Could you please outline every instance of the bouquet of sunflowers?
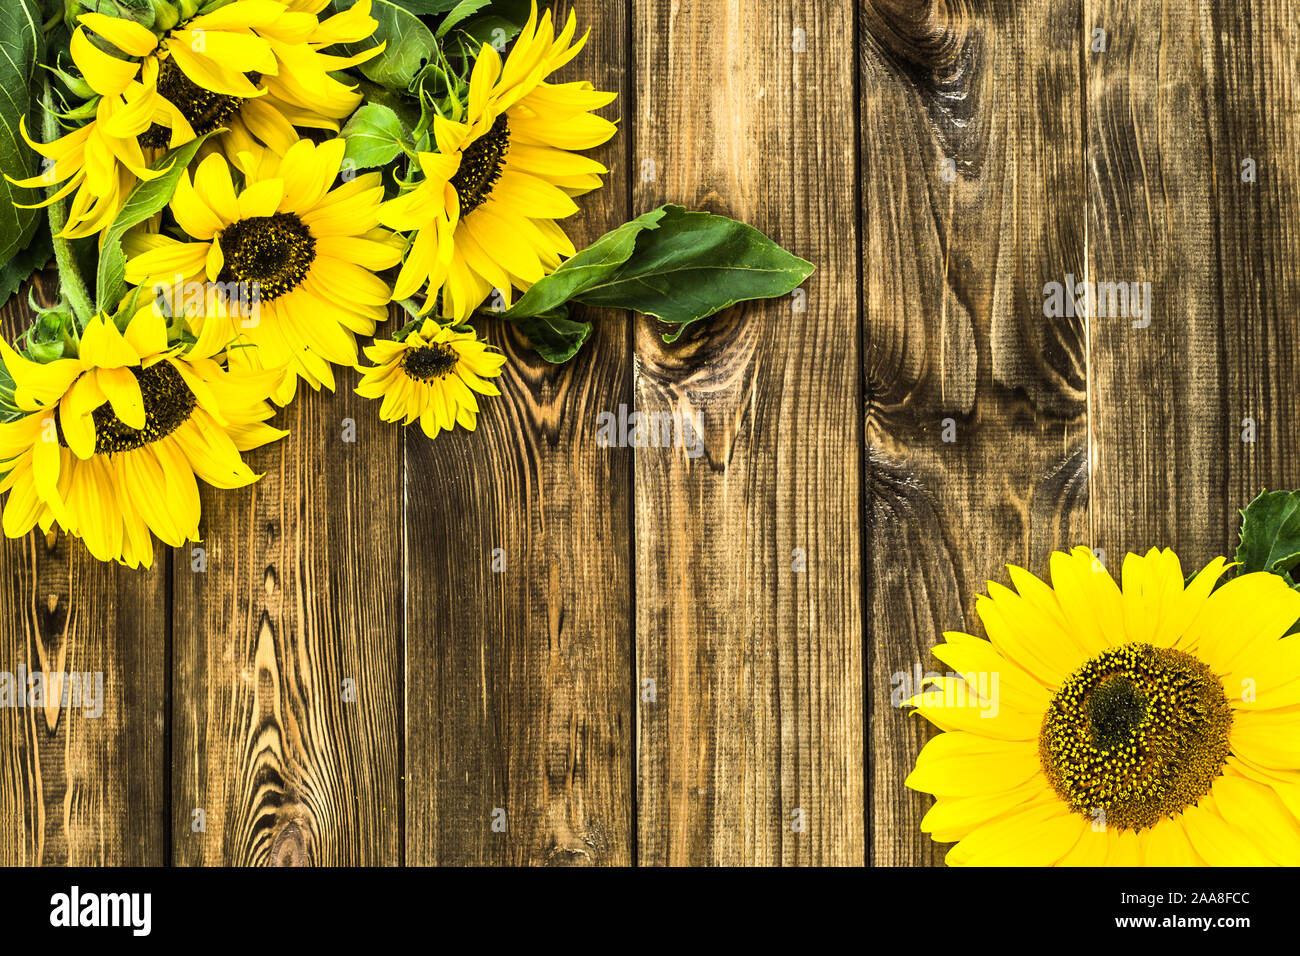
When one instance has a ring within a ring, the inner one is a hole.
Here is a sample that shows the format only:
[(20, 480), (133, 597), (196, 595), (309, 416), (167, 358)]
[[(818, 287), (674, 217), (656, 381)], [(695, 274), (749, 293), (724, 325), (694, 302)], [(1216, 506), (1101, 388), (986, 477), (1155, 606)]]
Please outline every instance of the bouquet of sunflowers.
[(588, 154), (617, 134), (617, 124), (594, 113), (616, 99), (587, 82), (554, 77), (584, 46), (572, 13), (562, 23), (532, 0), (4, 0), (0, 13), (0, 262), (0, 305), (53, 260), (60, 297), (11, 343), (0, 339), (0, 487), (5, 535), (71, 533), (100, 559), (150, 566), (156, 537), (171, 547), (199, 539), (199, 480), (228, 489), (258, 480), (241, 454), (284, 436), (271, 422), (300, 387), (336, 389), (336, 367), (358, 369), (357, 393), (379, 401), (382, 420), (419, 425), (430, 439), (457, 426), (474, 430), (480, 396), (493, 396), (506, 358), (480, 338), (475, 323), (486, 316), (515, 323), (542, 358), (559, 364), (575, 356), (591, 332), (590, 321), (570, 314), (570, 303), (638, 311), (663, 321), (670, 342), (688, 325), (741, 301), (786, 295), (813, 269), (743, 223), (671, 205), (649, 212), (578, 251), (561, 225), (609, 171)]

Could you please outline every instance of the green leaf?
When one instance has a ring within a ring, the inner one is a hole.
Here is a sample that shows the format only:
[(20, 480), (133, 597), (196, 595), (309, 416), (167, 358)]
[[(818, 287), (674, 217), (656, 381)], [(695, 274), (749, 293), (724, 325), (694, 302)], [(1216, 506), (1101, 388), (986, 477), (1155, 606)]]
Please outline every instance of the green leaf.
[(1239, 545), (1236, 552), (1236, 560), (1241, 564), (1238, 574), (1265, 571), (1278, 574), (1295, 586), (1290, 572), (1300, 563), (1300, 492), (1264, 491), (1243, 510)]
[(54, 252), (48, 225), (48, 220), (41, 216), (36, 231), (26, 248), (18, 252), (0, 267), (0, 308), (4, 307), (10, 299), (31, 276), (49, 264), (54, 257)]
[(492, 0), (460, 0), (441, 22), (436, 32), (438, 38), (444, 37), (451, 29), (482, 9), (489, 4)]
[(394, 112), (405, 129), (412, 130), (419, 124), (422, 113), (419, 99), (403, 90), (394, 90), (365, 79), (357, 79), (358, 90), (363, 94), (365, 104), (376, 103), (387, 107)]
[(530, 14), (530, 0), (493, 0), (490, 4), (479, 9), (477, 16), (467, 20), (458, 26), (457, 34), (469, 39), (475, 56), (484, 43), (490, 43), (499, 51), (503, 51), (506, 43), (518, 34), (527, 21)]
[(813, 265), (790, 254), (757, 230), (729, 218), (668, 205), (617, 229), (560, 266), (553, 274), (537, 282), (505, 317), (516, 319), (546, 312), (569, 300), (604, 308), (635, 310), (677, 327), (663, 338), (673, 343), (689, 325), (743, 301), (778, 297), (790, 293), (813, 273)]
[[(532, 0), (491, 0), (483, 14), (499, 19), (513, 26), (516, 33), (524, 26), (530, 15), (532, 7)], [(539, 18), (545, 11), (546, 3), (539, 3)]]
[[(503, 54), (507, 43), (516, 37), (520, 31), (520, 27), (502, 18), (494, 16), (476, 17), (467, 22), (456, 31), (456, 35), (468, 41), (470, 54), (476, 58), (483, 44), (490, 44)], [(452, 56), (449, 50), (447, 56)]]
[(357, 168), (367, 169), (386, 165), (403, 152), (403, 145), (410, 137), (396, 113), (388, 107), (377, 103), (367, 103), (358, 109), (343, 128), (340, 135), (346, 140), (345, 160), (351, 160)]
[(812, 264), (790, 254), (759, 231), (728, 218), (667, 205), (667, 214), (656, 230), (643, 234), (630, 261), (608, 279), (586, 288), (575, 298), (587, 305), (637, 311), (678, 327), (663, 338), (671, 344), (691, 324), (741, 302), (785, 296), (804, 282), (814, 271)]
[[(9, 423), (22, 417), (24, 413), (17, 407), (14, 395), (15, 389), (15, 383), (1, 359), (0, 361), (0, 423)], [(5, 475), (0, 472), (0, 481)]]
[(126, 259), (120, 242), (126, 231), (144, 221), (162, 209), (172, 198), (177, 182), (201, 145), (215, 130), (173, 150), (155, 162), (151, 168), (155, 170), (167, 168), (167, 172), (154, 180), (139, 183), (132, 191), (119, 214), (104, 235), (101, 243), (96, 285), (97, 309), (113, 314), (123, 291)]
[(572, 359), (590, 337), (592, 326), (589, 321), (569, 319), (567, 308), (561, 307), (546, 315), (528, 316), (513, 321), (527, 337), (531, 346), (543, 359), (554, 364), (562, 364)]
[[(433, 34), (419, 17), (393, 0), (372, 0), (371, 16), (379, 22), (375, 34), (358, 44), (339, 44), (337, 49), (347, 55), (354, 55), (373, 48), (381, 41), (387, 43), (384, 52), (356, 67), (365, 77), (389, 89), (407, 89), (426, 63), (436, 59), (436, 41)], [(353, 0), (332, 0), (332, 7), (338, 11), (349, 9)]]
[(539, 316), (553, 311), (585, 290), (611, 277), (629, 260), (636, 248), (638, 236), (647, 229), (656, 229), (667, 213), (666, 209), (658, 209), (621, 225), (566, 261), (553, 273), (534, 284), (503, 317), (512, 320)]
[[(5, 0), (0, 5), (0, 171), (19, 179), (29, 178), (37, 167), (36, 156), (23, 140), (19, 128), (21, 117), (33, 114), (36, 106), (35, 79), (38, 65), (44, 57), (44, 36), (40, 11), (34, 0)], [(40, 210), (15, 208), (13, 200), (28, 204), (39, 201), (40, 192), (13, 186), (0, 176), (0, 262), (5, 261), (27, 246), (41, 217)]]
[(448, 12), (456, 7), (462, 0), (393, 0), (394, 3), (412, 13), (419, 15), (440, 15)]

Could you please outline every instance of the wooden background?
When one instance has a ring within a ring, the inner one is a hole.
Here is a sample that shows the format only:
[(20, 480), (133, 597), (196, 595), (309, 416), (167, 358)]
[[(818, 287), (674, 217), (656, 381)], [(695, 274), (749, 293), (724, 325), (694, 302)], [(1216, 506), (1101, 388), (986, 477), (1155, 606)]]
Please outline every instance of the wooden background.
[[(734, 309), (668, 347), (651, 321), (604, 313), (584, 354), (562, 370), (543, 364), (503, 327), (488, 332), (510, 355), (501, 399), (486, 401), (478, 432), (437, 438), (380, 424), (376, 407), (349, 392), (302, 397), (279, 417), (292, 437), (249, 456), (265, 479), (243, 492), (203, 494), (206, 571), (195, 572), (192, 550), (160, 551), (153, 573), (98, 566), (75, 541), (11, 540), (0, 551), (0, 667), (105, 672), (105, 715), (0, 709), (0, 864), (830, 864), (935, 865), (944, 853), (916, 829), (929, 801), (901, 786), (928, 732), (889, 703), (895, 674), (926, 666), (942, 629), (974, 629), (973, 596), (1010, 561), (1042, 572), (1049, 550), (1084, 542), (1110, 555), (1167, 543), (1194, 564), (1231, 549), (1237, 511), (1262, 487), (1300, 486), (1295, 445), (1300, 398), (1295, 300), (1300, 173), (1298, 0), (1221, 5), (1187, 0), (577, 0), (593, 41), (566, 74), (618, 92), (622, 133), (598, 154), (613, 172), (573, 226), (579, 244), (667, 200), (728, 214), (761, 228), (819, 268), (798, 297)], [(1043, 318), (1043, 284), (1065, 278), (1152, 283), (1152, 320)], [(600, 448), (596, 417), (621, 405), (700, 416), (706, 451)], [(27, 319), (11, 306), (4, 325), (11, 335)]]

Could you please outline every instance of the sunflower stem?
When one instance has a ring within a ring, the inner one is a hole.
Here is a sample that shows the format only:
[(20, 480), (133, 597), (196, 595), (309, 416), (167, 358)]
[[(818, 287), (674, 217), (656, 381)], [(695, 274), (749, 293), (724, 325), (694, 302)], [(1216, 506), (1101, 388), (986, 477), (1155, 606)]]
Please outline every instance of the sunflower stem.
[(425, 317), (421, 316), (419, 304), (412, 299), (395, 300), (407, 313), (412, 318), (393, 335), (392, 340), (400, 342), (422, 325)]
[[(67, 220), (63, 200), (58, 200), (49, 206), (48, 216), (52, 243), (60, 279), (60, 290), (67, 300), (80, 327), (79, 331), (86, 327), (95, 314), (85, 282), (80, 272), (70, 240), (61, 236)], [(42, 97), (44, 142), (49, 143), (58, 138), (59, 130), (57, 116), (54, 109), (50, 82), (46, 78)], [(49, 187), (52, 196), (59, 187), (56, 182)]]

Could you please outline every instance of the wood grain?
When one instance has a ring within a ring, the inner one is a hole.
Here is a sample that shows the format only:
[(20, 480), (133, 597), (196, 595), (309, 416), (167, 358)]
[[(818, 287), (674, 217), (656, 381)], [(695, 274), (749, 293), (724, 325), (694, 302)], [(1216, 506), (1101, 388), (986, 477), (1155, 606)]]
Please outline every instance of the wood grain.
[(1227, 502), (1225, 454), (1236, 440), (1229, 430), (1223, 344), (1223, 284), (1217, 234), (1216, 191), (1235, 188), (1224, 177), (1235, 177), (1231, 169), (1217, 170), (1210, 148), (1211, 91), (1202, 67), (1202, 44), (1219, 42), (1195, 2), (1114, 4), (1089, 0), (1088, 17), (1108, 33), (1108, 49), (1088, 58), (1089, 270), (1098, 279), (1151, 284), (1152, 314), (1149, 327), (1139, 328), (1125, 318), (1094, 318), (1090, 327), (1093, 362), (1091, 431), (1093, 448), (1092, 517), (1095, 540), (1116, 565), (1125, 552), (1169, 545), (1198, 566), (1225, 547), (1233, 513)]
[(354, 395), (355, 373), (340, 369), (336, 395), (301, 389), (298, 398), (272, 422), (290, 431), (290, 437), (247, 454), (251, 468), (266, 475), (258, 484), (233, 492), (202, 491), (205, 571), (198, 571), (193, 547), (177, 550), (174, 565), (173, 725), (171, 747), (173, 861), (180, 865), (396, 865), (402, 863), (402, 431), (379, 421), (377, 405)]
[[(1202, 47), (1202, 67), (1214, 91), (1210, 141), (1216, 170), (1223, 170), (1216, 195), (1226, 372), (1229, 384), (1227, 401), (1221, 401), (1229, 440), (1226, 490), (1229, 526), (1225, 549), (1235, 546), (1238, 510), (1264, 489), (1300, 489), (1300, 335), (1295, 304), (1300, 301), (1300, 38), (1300, 4), (1290, 0), (1249, 8), (1235, 17), (1222, 10), (1212, 10), (1211, 35), (1219, 40)], [(1242, 182), (1243, 160), (1253, 159), (1259, 173), (1255, 183)], [(1257, 427), (1254, 442), (1243, 440), (1251, 422)]]
[[(407, 862), (411, 864), (627, 864), (633, 859), (630, 452), (598, 446), (597, 414), (630, 402), (630, 334), (626, 315), (596, 314), (596, 331), (577, 359), (560, 369), (546, 364), (499, 324), (488, 336), (509, 355), (499, 398), (484, 399), (476, 432), (445, 434), (431, 442), (415, 429), (407, 438)], [(601, 113), (614, 118), (627, 115), (627, 3), (583, 0), (575, 4), (581, 31), (592, 30), (588, 46), (561, 75), (620, 92), (621, 98)], [(581, 216), (564, 224), (579, 248), (628, 218), (625, 139), (621, 136), (593, 154), (612, 171), (603, 190), (580, 199)]]
[[(55, 674), (102, 674), (102, 712), (95, 718), (85, 708), (0, 708), (0, 865), (155, 866), (165, 862), (166, 829), (164, 721), (167, 707), (166, 652), (168, 638), (166, 549), (157, 547), (152, 572), (99, 564), (78, 540), (60, 534), (52, 547), (38, 531), (16, 541), (0, 537), (0, 671)], [(0, 333), (12, 341), (31, 321), (25, 291), (0, 312)], [(49, 306), (54, 276), (46, 272), (37, 284), (38, 300)]]
[[(1296, 118), (1297, 6), (1286, 2), (1227, 11), (1190, 2), (1121, 4), (1089, 0), (1089, 16), (1111, 34), (1110, 49), (1092, 59), (1089, 72), (1090, 226), (1090, 257), (1094, 273), (1152, 285), (1153, 315), (1148, 329), (1103, 319), (1093, 323), (1092, 441), (1096, 452), (1092, 515), (1097, 541), (1117, 555), (1154, 546), (1175, 546), (1188, 570), (1235, 548), (1238, 513), (1263, 488), (1295, 488), (1300, 482), (1295, 422), (1298, 409), (1297, 335), (1293, 304), (1297, 290), (1300, 128)], [(1243, 161), (1254, 161), (1256, 182), (1243, 182)]]
[(681, 447), (636, 450), (637, 687), (653, 682), (655, 700), (638, 702), (638, 850), (642, 864), (862, 864), (864, 860), (863, 699), (860, 507), (860, 407), (852, 41), (855, 17), (849, 0), (795, 0), (777, 5), (750, 0), (633, 0), (637, 106), (633, 140), (637, 213), (668, 201), (727, 214), (760, 228), (819, 268), (802, 296), (734, 309), (667, 347), (651, 320), (637, 325), (636, 409), (697, 417), (703, 427), (703, 455), (691, 459)]
[(918, 830), (930, 799), (902, 785), (931, 729), (897, 708), (921, 672), (940, 669), (929, 652), (945, 629), (982, 634), (972, 604), (988, 579), (1006, 581), (1005, 562), (1044, 572), (1049, 551), (1087, 540), (1086, 341), (1083, 320), (1043, 316), (1043, 285), (1085, 271), (1079, 8), (1077, 0), (967, 4), (863, 0), (861, 64), (863, 283), (868, 345), (864, 358), (868, 388), (866, 477), (871, 738), (872, 862), (878, 865), (939, 864), (944, 851)]

